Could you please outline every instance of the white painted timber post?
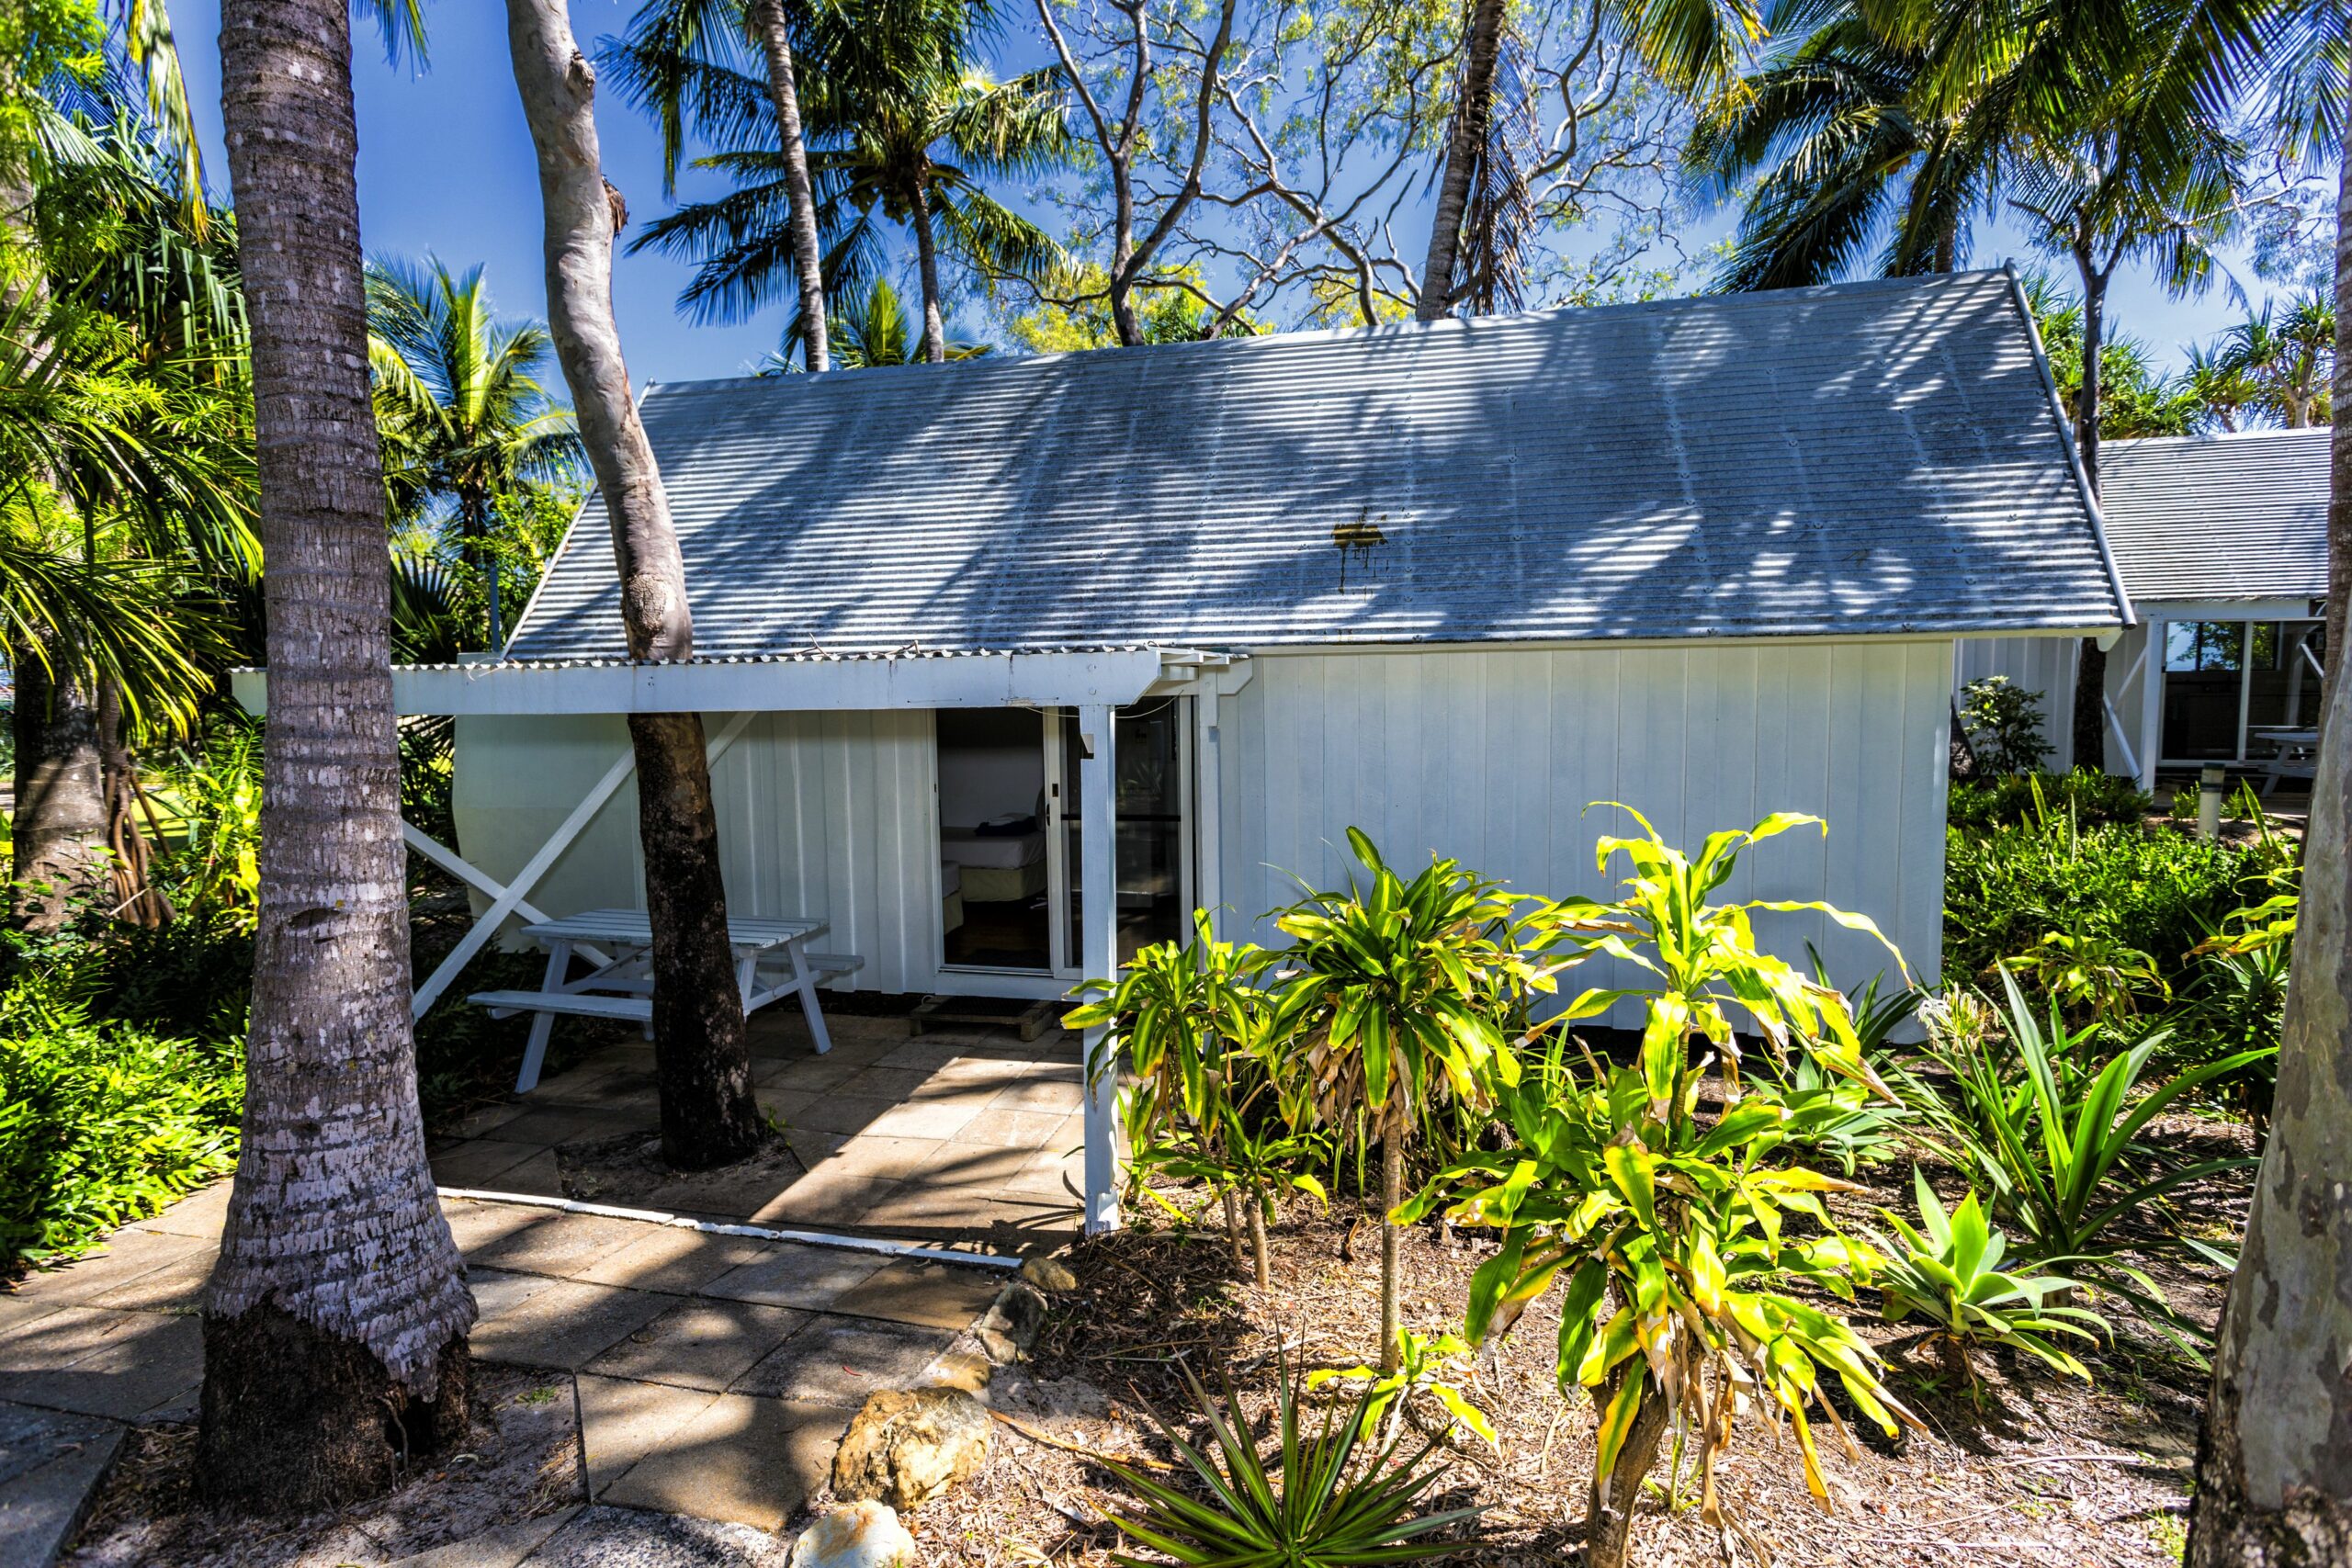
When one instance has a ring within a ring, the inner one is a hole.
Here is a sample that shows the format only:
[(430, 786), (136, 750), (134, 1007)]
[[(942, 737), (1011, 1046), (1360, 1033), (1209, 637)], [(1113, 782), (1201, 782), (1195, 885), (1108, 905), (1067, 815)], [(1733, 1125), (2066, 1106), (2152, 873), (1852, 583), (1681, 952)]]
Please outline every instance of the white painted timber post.
[[(1115, 713), (1108, 705), (1085, 705), (1078, 710), (1082, 756), (1080, 784), (1081, 842), (1080, 877), (1081, 965), (1087, 976), (1109, 978), (1117, 973), (1116, 804)], [(1083, 1111), (1085, 1200), (1084, 1230), (1088, 1235), (1117, 1229), (1120, 1220), (1116, 1193), (1115, 1141), (1118, 1076), (1115, 1064), (1116, 1040), (1109, 1030), (1098, 1027), (1085, 1032), (1083, 1043), (1086, 1085)]]

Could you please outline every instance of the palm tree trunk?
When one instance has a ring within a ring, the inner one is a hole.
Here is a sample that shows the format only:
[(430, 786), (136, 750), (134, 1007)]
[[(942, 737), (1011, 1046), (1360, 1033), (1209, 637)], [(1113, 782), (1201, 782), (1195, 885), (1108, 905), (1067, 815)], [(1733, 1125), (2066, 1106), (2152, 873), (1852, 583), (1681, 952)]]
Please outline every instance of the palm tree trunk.
[(198, 1485), (209, 1498), (255, 1509), (309, 1512), (387, 1488), (410, 1459), (435, 1451), (466, 1432), (470, 1394), (465, 1337), (476, 1313), (425, 1158), (408, 1005), (412, 976), (389, 642), (389, 565), (378, 438), (368, 388), (346, 0), (227, 0), (221, 20), (223, 114), (250, 316), (269, 669), (257, 931), (242, 1148), (220, 1257), (206, 1296)]
[(63, 637), (52, 637), (40, 649), (27, 644), (9, 650), (17, 683), (12, 715), (14, 762), (12, 919), (20, 928), (34, 931), (53, 931), (69, 921), (76, 903), (104, 881), (107, 821), (96, 709)]
[(1401, 1308), (1399, 1269), (1400, 1234), (1391, 1216), (1403, 1201), (1403, 1127), (1393, 1116), (1382, 1141), (1382, 1216), (1381, 1337), (1380, 1368), (1385, 1372), (1396, 1372), (1400, 1363)]
[[(2096, 266), (2087, 249), (2079, 245), (2075, 252), (2083, 285), (2083, 367), (2075, 418), (2076, 438), (2082, 465), (2095, 502), (2098, 494), (2100, 429), (2100, 354), (2103, 344), (2103, 306), (2108, 279)], [(2105, 772), (2105, 695), (2106, 653), (2093, 637), (2081, 640), (2078, 655), (2072, 729), (2071, 766)]]
[(913, 229), (916, 241), (923, 318), (922, 350), (926, 363), (944, 363), (945, 357), (937, 254), (931, 211), (926, 188), (926, 168), (912, 184)]
[(750, 17), (765, 57), (770, 92), (777, 120), (790, 209), (788, 224), (797, 276), (802, 339), (806, 361), (811, 372), (822, 373), (830, 369), (827, 312), (821, 276), (821, 258), (804, 132), (798, 106), (796, 70), (780, 0), (753, 0)]
[(1455, 275), (1460, 260), (1461, 235), (1475, 171), (1486, 150), (1495, 74), (1505, 10), (1504, 0), (1472, 0), (1459, 97), (1450, 124), (1447, 152), (1416, 310), (1417, 319), (1426, 321), (1442, 319), (1450, 313), (1456, 295)]
[[(537, 152), (545, 213), (549, 328), (613, 528), (629, 656), (641, 661), (691, 659), (693, 630), (680, 550), (655, 458), (636, 409), (611, 304), (611, 263), (617, 199), (603, 178), (593, 110), (594, 72), (577, 46), (561, 0), (507, 0), (514, 71)], [(726, 902), (701, 718), (692, 712), (631, 714), (653, 951), (653, 1019), (664, 1157), (683, 1168), (705, 1168), (739, 1159), (759, 1146), (763, 1131), (753, 1097), (744, 1021), (728, 938)]]
[(2345, 160), (2340, 173), (2334, 287), (2335, 333), (2332, 404), (2335, 412), (2331, 434), (2331, 491), (2328, 513), (2328, 591), (2324, 614), (2325, 660), (2322, 712), (2332, 713), (2331, 698), (2336, 672), (2346, 658), (2346, 606), (2352, 600), (2352, 119), (2347, 119)]

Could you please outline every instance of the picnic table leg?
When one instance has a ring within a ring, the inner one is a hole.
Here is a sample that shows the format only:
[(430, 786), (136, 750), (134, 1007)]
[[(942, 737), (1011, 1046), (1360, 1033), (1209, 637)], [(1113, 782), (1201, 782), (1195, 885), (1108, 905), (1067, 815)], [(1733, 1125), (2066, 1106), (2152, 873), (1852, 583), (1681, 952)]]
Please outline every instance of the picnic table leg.
[(804, 942), (795, 941), (788, 945), (795, 980), (804, 1015), (811, 1033), (815, 1053), (821, 1055), (830, 1052), (830, 1039), (814, 990), (814, 976), (807, 962)]
[[(529, 1092), (537, 1087), (554, 1020), (552, 1012), (538, 1011), (535, 1015), (515, 1087), (516, 1093)], [(550, 943), (548, 959), (541, 987), (543, 991), (553, 992), (560, 989), (566, 978), (573, 943), (560, 939)]]

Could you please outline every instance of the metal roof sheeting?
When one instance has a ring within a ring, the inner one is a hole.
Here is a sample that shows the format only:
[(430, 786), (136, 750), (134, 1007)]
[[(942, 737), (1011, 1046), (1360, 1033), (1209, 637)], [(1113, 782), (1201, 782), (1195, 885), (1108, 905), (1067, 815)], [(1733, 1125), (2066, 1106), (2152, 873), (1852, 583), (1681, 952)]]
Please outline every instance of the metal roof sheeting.
[(2135, 600), (2152, 601), (2322, 596), (2327, 592), (2326, 516), (2328, 508), (2331, 431), (2321, 428), (2211, 436), (2117, 441), (2102, 446), (2099, 487), (2108, 536), (2126, 586)]
[[(2112, 626), (2125, 619), (2010, 277), (1980, 274), (1061, 355), (661, 386), (642, 404), (683, 546), (699, 654), (1178, 643), (1238, 649), (1295, 645), (2026, 631)], [(617, 590), (601, 504), (592, 500), (508, 649), (520, 659), (618, 649)]]

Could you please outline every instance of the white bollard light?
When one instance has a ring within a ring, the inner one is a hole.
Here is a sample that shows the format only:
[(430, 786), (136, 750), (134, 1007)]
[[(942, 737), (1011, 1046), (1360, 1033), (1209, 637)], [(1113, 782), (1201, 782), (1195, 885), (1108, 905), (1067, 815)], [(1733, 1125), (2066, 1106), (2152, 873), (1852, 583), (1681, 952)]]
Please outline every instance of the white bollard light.
[(2199, 835), (2210, 840), (2219, 838), (2223, 788), (2226, 778), (2226, 769), (2218, 765), (2208, 765), (2200, 770), (2198, 815)]

